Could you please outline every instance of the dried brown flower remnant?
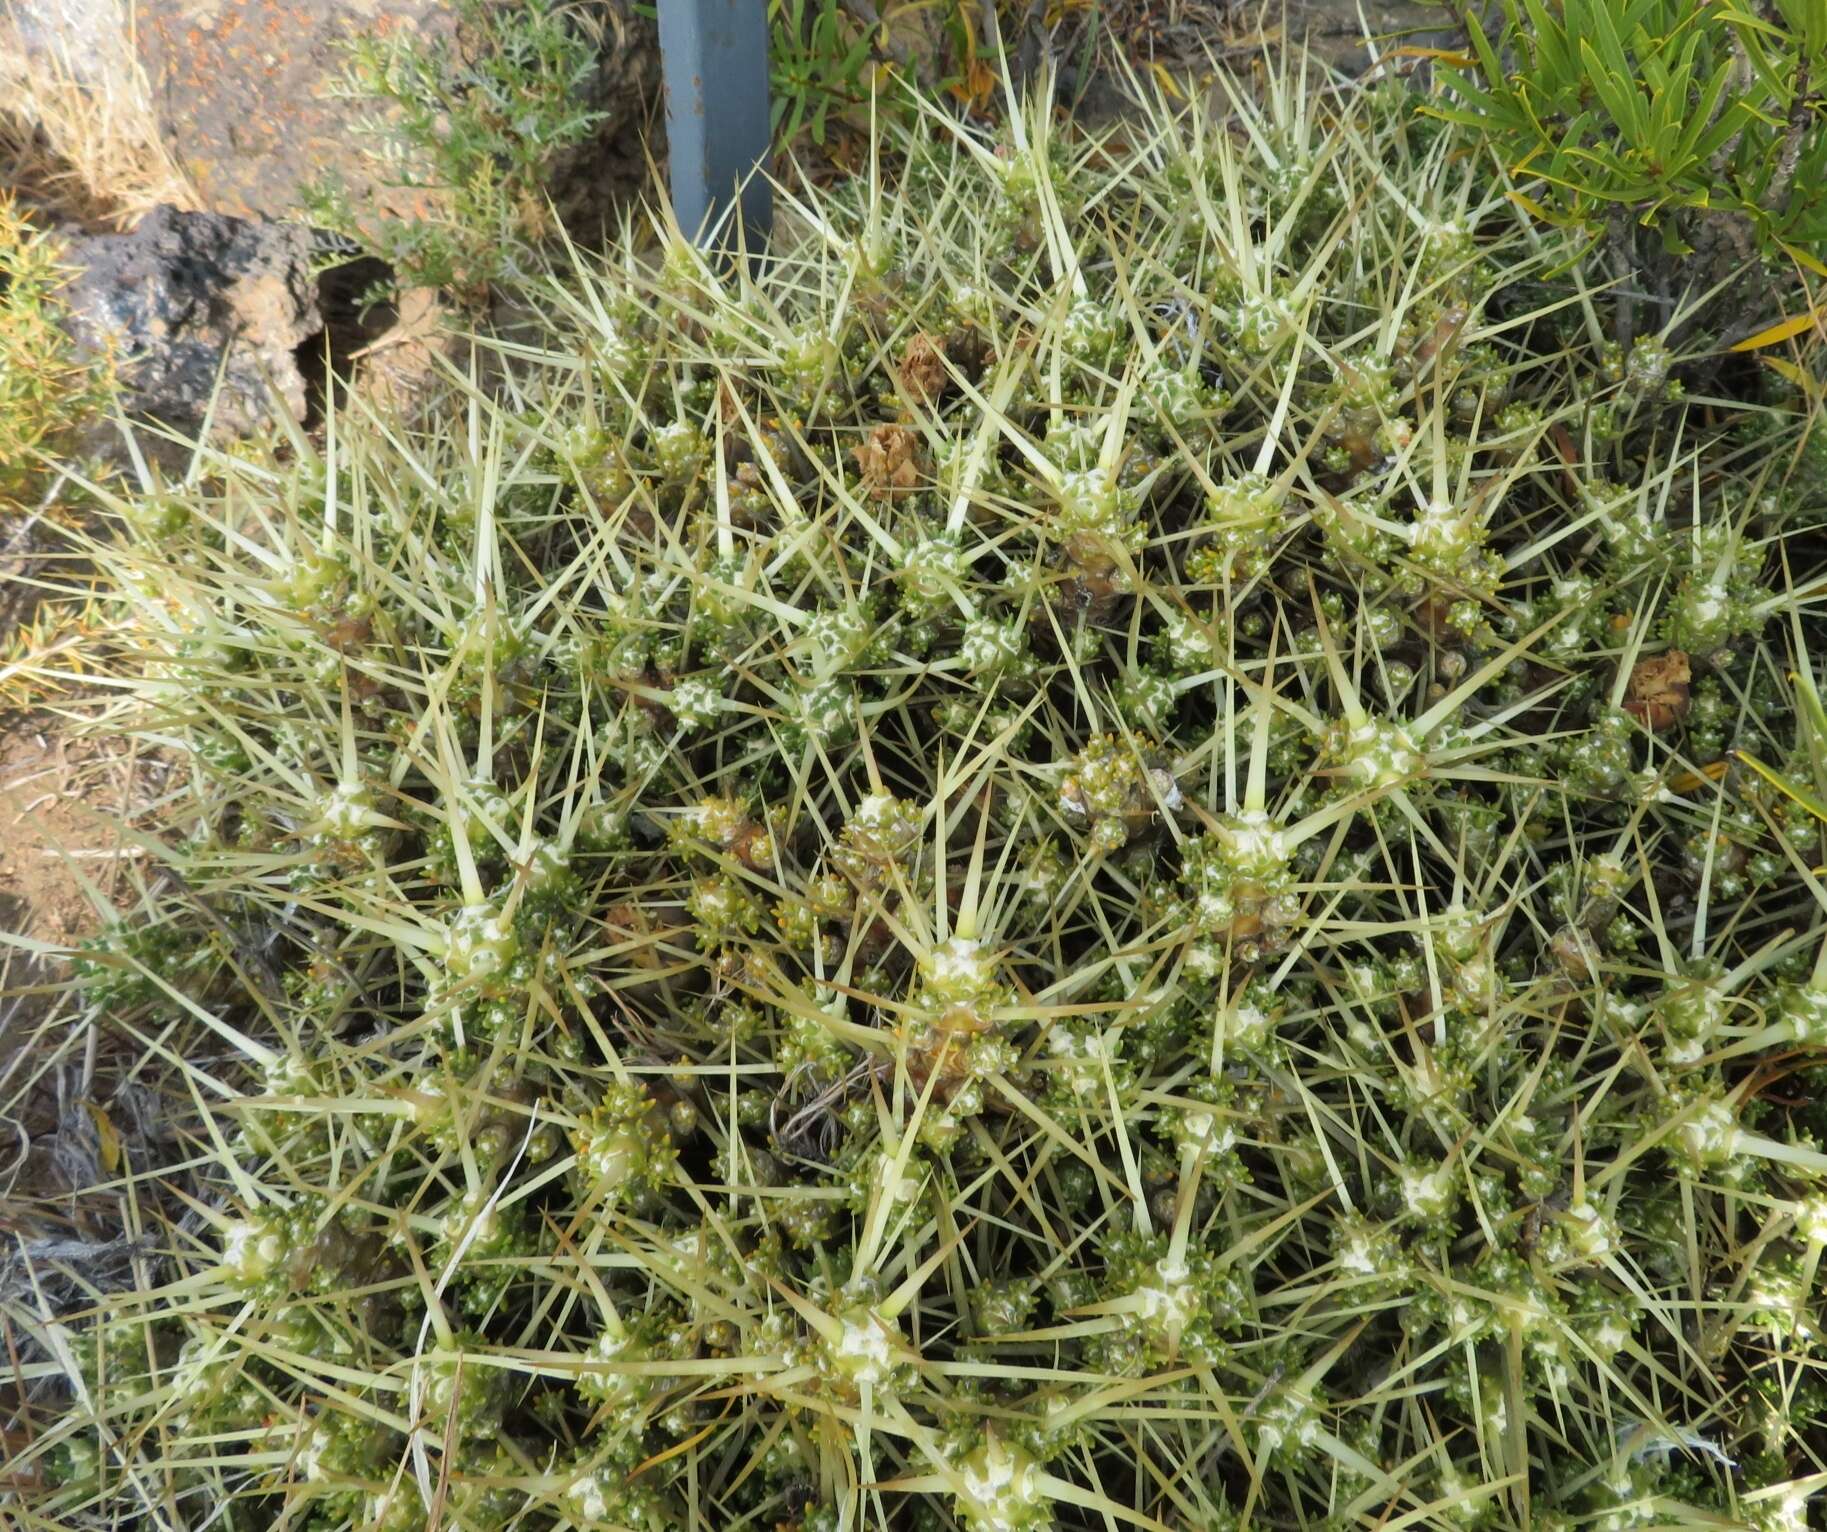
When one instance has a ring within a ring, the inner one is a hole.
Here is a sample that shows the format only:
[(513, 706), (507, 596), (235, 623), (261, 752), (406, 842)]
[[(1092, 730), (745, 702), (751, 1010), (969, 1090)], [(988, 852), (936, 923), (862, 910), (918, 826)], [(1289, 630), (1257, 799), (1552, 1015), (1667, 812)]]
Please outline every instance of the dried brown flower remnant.
[(711, 796), (701, 800), (688, 821), (691, 831), (721, 850), (730, 854), (751, 870), (764, 871), (772, 868), (775, 857), (775, 838), (769, 827), (751, 816), (741, 801), (735, 798)]
[(623, 999), (632, 1002), (654, 999), (673, 983), (688, 991), (703, 987), (704, 971), (690, 960), (699, 947), (695, 931), (671, 912), (656, 917), (631, 900), (612, 905), (601, 918), (609, 945), (608, 957), (618, 975), (617, 990)]
[(1446, 642), (1457, 635), (1451, 621), (1451, 600), (1438, 594), (1430, 593), (1422, 598), (1413, 609), (1413, 616), (1419, 628), (1432, 640), (1438, 643)]
[(1690, 705), (1689, 685), (1691, 678), (1689, 656), (1681, 650), (1672, 649), (1661, 655), (1642, 659), (1632, 668), (1623, 709), (1653, 731), (1665, 731), (1687, 715)]
[(852, 451), (867, 492), (877, 496), (898, 496), (907, 494), (918, 488), (919, 478), (917, 456), (919, 437), (911, 428), (895, 425), (881, 425), (874, 428), (865, 442)]
[(727, 485), (732, 523), (741, 528), (752, 528), (761, 524), (765, 519), (770, 503), (761, 468), (753, 461), (744, 461), (737, 466)]
[(1567, 978), (1580, 983), (1588, 982), (1592, 977), (1592, 949), (1588, 940), (1575, 928), (1568, 926), (1557, 931), (1550, 942), (1550, 952)]
[[(1058, 611), (1094, 626), (1106, 624), (1111, 620), (1119, 604), (1130, 592), (1128, 583), (1108, 567), (1102, 571), (1089, 571), (1067, 564), (1068, 573), (1053, 589), (1053, 604)], [(1036, 629), (1043, 634), (1051, 631), (1046, 612), (1036, 609), (1033, 619)]]
[(907, 343), (898, 370), (902, 386), (913, 399), (922, 403), (935, 401), (944, 393), (949, 381), (943, 348), (926, 332), (916, 332)]
[(319, 632), (325, 643), (339, 654), (347, 656), (362, 649), (372, 637), (373, 619), (371, 615), (345, 615), (319, 627)]

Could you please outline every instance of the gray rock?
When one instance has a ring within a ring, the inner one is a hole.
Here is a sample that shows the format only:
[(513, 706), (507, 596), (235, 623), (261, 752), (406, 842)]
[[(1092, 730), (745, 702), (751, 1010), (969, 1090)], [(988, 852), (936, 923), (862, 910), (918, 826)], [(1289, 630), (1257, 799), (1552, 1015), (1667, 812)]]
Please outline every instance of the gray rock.
[(1360, 75), (1369, 67), (1374, 57), (1387, 57), (1394, 49), (1450, 49), (1461, 45), (1463, 38), (1456, 15), (1445, 0), (1292, 0), (1286, 14), (1288, 38), (1306, 43), (1316, 54), (1347, 74)]
[(123, 382), (122, 409), (131, 416), (153, 418), (190, 435), (200, 430), (222, 374), (213, 423), (219, 434), (246, 434), (271, 417), (275, 400), (295, 420), (304, 421), (308, 402), (297, 350), (323, 328), (311, 266), (313, 235), (302, 226), (179, 210), (164, 204), (150, 212), (131, 233), (63, 237), (74, 275), (63, 293), (70, 331), (82, 347), (98, 355), (113, 346)]
[[(158, 185), (185, 185), (190, 205), (243, 217), (295, 215), (303, 186), (329, 177), (343, 181), (368, 222), (436, 216), (445, 201), (439, 190), (385, 186), (370, 154), (381, 146), (365, 123), (387, 115), (384, 103), (336, 95), (348, 61), (343, 44), (356, 37), (446, 39), (470, 54), (481, 46), (477, 32), (447, 0), (5, 0), (0, 6), (0, 112), (29, 112), (33, 99), (57, 96), (67, 82), (88, 95), (120, 141), (109, 152), (171, 161), (172, 175), (159, 174)], [(591, 140), (555, 156), (543, 186), (575, 232), (591, 235), (600, 217), (646, 180), (646, 133), (658, 123), (659, 55), (654, 23), (636, 12), (634, 0), (577, 0), (568, 11), (595, 41), (597, 65), (579, 87), (579, 106), (605, 114)], [(68, 123), (39, 124), (72, 161), (89, 161), (78, 145), (56, 142)]]
[[(437, 0), (137, 0), (137, 45), (167, 146), (211, 208), (244, 216), (295, 214), (303, 186), (329, 176), (350, 187), (353, 205), (371, 220), (433, 217), (442, 207), (440, 189), (390, 186), (377, 176), (373, 153), (382, 146), (364, 123), (387, 115), (384, 103), (335, 95), (348, 61), (342, 44), (356, 35), (453, 40), (461, 51), (481, 46), (455, 7)], [(598, 66), (580, 90), (580, 105), (607, 113), (593, 139), (551, 165), (546, 187), (563, 213), (587, 223), (646, 174), (640, 139), (659, 85), (658, 50), (652, 22), (637, 17), (629, 0), (580, 0), (572, 12), (598, 39)], [(68, 0), (30, 0), (43, 6)]]
[(14, 0), (0, 17), (0, 52), (10, 76), (15, 69), (58, 70), (74, 84), (91, 92), (123, 93), (133, 64), (129, 33), (119, 28), (119, 0)]
[(92, 227), (128, 228), (145, 210), (162, 201), (194, 207), (194, 192), (165, 152), (145, 79), (135, 57), (129, 0), (4, 0), (0, 5), (0, 119), (7, 122), (9, 136), (36, 140), (37, 150), (70, 172), (47, 182), (31, 176), (20, 190), (50, 217), (75, 214)]

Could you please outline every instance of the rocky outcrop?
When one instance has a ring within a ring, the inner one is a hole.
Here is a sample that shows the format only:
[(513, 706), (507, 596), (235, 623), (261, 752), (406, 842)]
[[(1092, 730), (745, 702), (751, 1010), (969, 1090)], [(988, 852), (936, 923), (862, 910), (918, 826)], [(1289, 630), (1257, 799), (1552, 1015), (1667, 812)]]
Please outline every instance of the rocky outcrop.
[[(0, 112), (31, 113), (33, 104), (81, 92), (126, 135), (110, 156), (169, 161), (173, 171), (145, 166), (161, 185), (186, 183), (196, 207), (246, 218), (295, 216), (303, 186), (328, 178), (347, 184), (357, 209), (373, 221), (436, 215), (443, 193), (388, 185), (375, 172), (376, 137), (364, 124), (387, 114), (384, 103), (337, 94), (348, 60), (345, 45), (354, 38), (446, 40), (468, 56), (484, 45), (469, 12), (440, 0), (8, 0), (0, 9)], [(554, 156), (544, 187), (576, 232), (589, 235), (604, 212), (646, 177), (645, 133), (657, 124), (660, 72), (655, 26), (628, 0), (578, 0), (567, 12), (594, 41), (597, 63), (578, 88), (578, 105), (604, 114), (591, 140)], [(96, 146), (52, 144), (74, 163), (94, 163)], [(53, 141), (65, 123), (43, 123)]]
[(249, 432), (280, 409), (302, 422), (309, 402), (298, 349), (323, 329), (311, 263), (313, 240), (309, 231), (296, 225), (158, 207), (130, 233), (64, 236), (66, 259), (75, 274), (63, 292), (69, 329), (84, 349), (97, 354), (113, 349), (122, 386), (121, 407), (129, 416), (155, 419), (187, 434), (200, 432), (221, 378), (212, 424), (218, 434)]
[[(243, 216), (286, 214), (298, 207), (301, 187), (329, 176), (350, 188), (356, 209), (375, 220), (432, 217), (439, 209), (441, 190), (389, 186), (375, 174), (374, 152), (379, 146), (364, 120), (386, 116), (382, 103), (335, 94), (348, 62), (343, 43), (360, 34), (384, 43), (402, 36), (448, 40), (461, 52), (482, 46), (463, 10), (432, 0), (137, 0), (138, 48), (167, 145), (198, 186), (206, 207)], [(579, 106), (606, 114), (591, 142), (566, 152), (549, 170), (547, 188), (562, 212), (583, 220), (646, 174), (639, 138), (660, 79), (652, 22), (637, 18), (629, 0), (589, 0), (572, 8), (578, 25), (588, 28), (598, 44), (596, 69), (579, 87)]]
[(5, 0), (0, 5), (0, 134), (10, 143), (32, 146), (24, 156), (6, 155), (9, 170), (26, 170), (20, 194), (52, 218), (73, 218), (94, 229), (128, 227), (159, 201), (195, 206), (194, 192), (166, 153), (145, 78), (136, 61), (128, 0)]

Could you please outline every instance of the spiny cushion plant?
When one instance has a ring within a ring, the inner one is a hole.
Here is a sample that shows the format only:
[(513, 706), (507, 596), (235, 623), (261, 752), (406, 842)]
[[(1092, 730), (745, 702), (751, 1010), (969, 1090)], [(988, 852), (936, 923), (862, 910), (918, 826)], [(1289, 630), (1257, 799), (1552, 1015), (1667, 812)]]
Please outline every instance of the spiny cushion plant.
[(554, 279), (497, 392), (454, 377), (450, 422), (417, 432), (348, 407), (318, 450), (201, 456), (187, 482), (120, 499), (121, 692), (109, 720), (182, 751), (177, 895), (84, 955), (85, 1013), (141, 1041), (189, 1137), (177, 1164), (126, 1169), (158, 1246), (140, 1287), (54, 1316), (12, 1305), (27, 1377), (68, 1404), (12, 1461), (40, 1525), (344, 1528), (1040, 1528), (1805, 1526), (1824, 1465), (1820, 1263), (1827, 1227), (1827, 895), (1819, 876), (1827, 734), (1816, 703), (1827, 449), (1784, 377), (1746, 366), (1736, 395), (1689, 399), (1666, 346), (1617, 352), (1568, 246), (1534, 228), (1461, 141), (1390, 92), (1313, 97), (1295, 73), (1202, 114), (1143, 104), (1118, 139), (1070, 140), (1034, 105), (994, 139), (935, 120), (900, 143), (905, 169), (795, 198), (765, 263), (721, 268), (672, 237)]

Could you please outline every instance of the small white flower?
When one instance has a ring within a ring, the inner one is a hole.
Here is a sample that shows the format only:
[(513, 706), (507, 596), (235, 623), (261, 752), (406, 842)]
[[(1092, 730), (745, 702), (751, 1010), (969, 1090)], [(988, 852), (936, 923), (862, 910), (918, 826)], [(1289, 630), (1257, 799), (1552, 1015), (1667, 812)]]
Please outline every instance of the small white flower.
[(586, 1526), (606, 1521), (611, 1511), (609, 1492), (613, 1470), (603, 1467), (582, 1477), (571, 1486), (565, 1497), (577, 1508), (577, 1519)]
[(683, 728), (690, 730), (702, 728), (714, 721), (722, 709), (722, 698), (718, 688), (706, 679), (693, 677), (680, 681), (674, 688), (668, 700), (668, 706)]
[(1048, 1499), (1041, 1487), (1041, 1469), (1034, 1459), (1021, 1449), (994, 1436), (985, 1445), (966, 1456), (958, 1466), (957, 1507), (960, 1519), (969, 1532), (1013, 1532), (1052, 1525), (1044, 1510)]
[(859, 1309), (846, 1314), (841, 1321), (841, 1331), (831, 1347), (832, 1359), (836, 1369), (858, 1384), (877, 1385), (888, 1377), (893, 1367), (898, 1333), (875, 1311)]
[(373, 806), (371, 789), (359, 781), (344, 781), (319, 799), (319, 817), (324, 833), (338, 839), (349, 839), (359, 834), (361, 830), (377, 822), (379, 818)]
[(1827, 1193), (1818, 1193), (1797, 1203), (1795, 1212), (1796, 1234), (1812, 1245), (1827, 1245)]
[(1694, 1159), (1701, 1162), (1715, 1162), (1730, 1158), (1735, 1151), (1742, 1136), (1730, 1109), (1723, 1101), (1713, 1101), (1681, 1124), (1678, 1135), (1683, 1145)]
[(280, 1234), (265, 1223), (251, 1220), (239, 1220), (228, 1226), (224, 1233), (223, 1268), (235, 1281), (253, 1284), (271, 1273), (285, 1255), (285, 1244)]
[(1406, 1167), (1399, 1176), (1405, 1206), (1410, 1214), (1423, 1218), (1435, 1218), (1445, 1213), (1451, 1205), (1453, 1188), (1452, 1178), (1446, 1169), (1440, 1168), (1425, 1172)]

